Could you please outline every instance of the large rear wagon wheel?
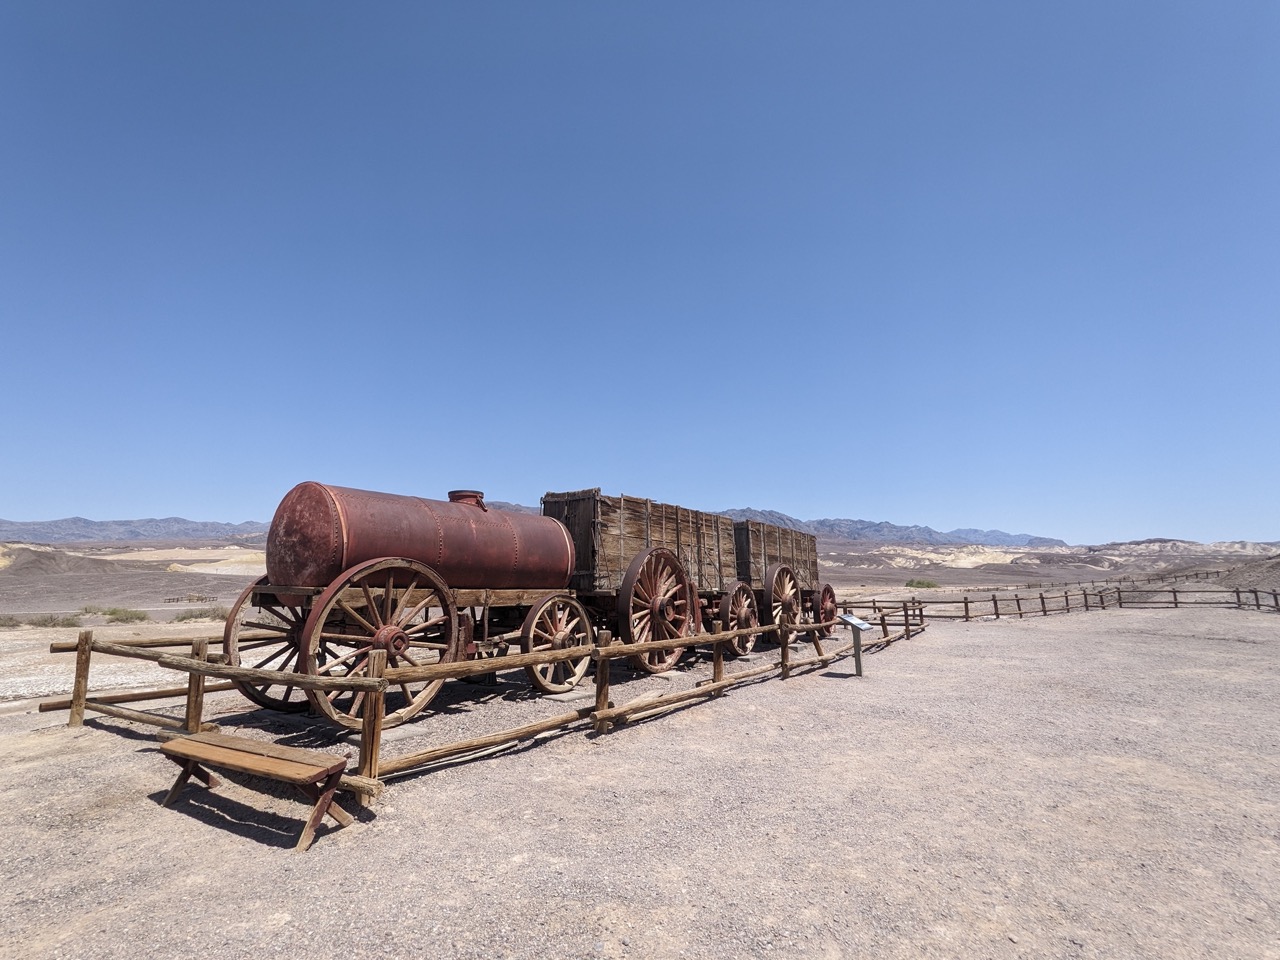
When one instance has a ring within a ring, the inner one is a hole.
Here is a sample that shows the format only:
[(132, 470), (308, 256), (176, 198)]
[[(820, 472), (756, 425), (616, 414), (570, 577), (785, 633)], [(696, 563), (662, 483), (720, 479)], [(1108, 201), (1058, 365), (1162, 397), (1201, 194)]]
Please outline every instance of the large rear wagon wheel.
[[(763, 610), (766, 624), (782, 626), (793, 626), (798, 623), (802, 608), (802, 596), (800, 586), (791, 568), (784, 564), (773, 564), (767, 569), (764, 584), (764, 601)], [(774, 631), (774, 640), (780, 644), (789, 641), (791, 635), (783, 636), (783, 631)]]
[(282, 712), (302, 712), (308, 707), (306, 692), (289, 683), (298, 668), (300, 634), (307, 615), (301, 607), (282, 603), (273, 595), (260, 589), (269, 585), (264, 575), (242, 592), (227, 617), (224, 628), (224, 651), (228, 665), (276, 671), (281, 675), (279, 681), (258, 683), (238, 680), (233, 681), (241, 693), (259, 706)]
[[(375, 649), (386, 649), (388, 666), (416, 666), (460, 660), (456, 608), (450, 589), (434, 571), (419, 562), (400, 558), (382, 558), (359, 564), (338, 577), (318, 598), (303, 629), (301, 671), (317, 676), (349, 677), (366, 675), (369, 653)], [(384, 727), (396, 726), (420, 712), (436, 695), (445, 681), (438, 680), (390, 685), (385, 694)], [(338, 724), (351, 729), (361, 729), (367, 695), (348, 691), (311, 691), (309, 695), (316, 709)]]
[(527, 653), (582, 647), (582, 658), (524, 667), (533, 686), (545, 693), (564, 693), (574, 688), (585, 675), (590, 665), (590, 656), (593, 645), (593, 630), (586, 610), (577, 600), (569, 596), (556, 594), (545, 597), (529, 610), (521, 629), (520, 643), (522, 652)]
[[(690, 637), (693, 631), (694, 596), (690, 581), (675, 554), (666, 548), (654, 547), (642, 552), (635, 557), (623, 579), (618, 596), (619, 624), (626, 642), (636, 643)], [(686, 648), (680, 647), (671, 650), (652, 651), (630, 659), (636, 668), (651, 673), (660, 673), (673, 668)]]
[[(754, 593), (748, 585), (739, 581), (734, 584), (732, 589), (722, 598), (719, 608), (719, 620), (722, 630), (729, 631), (759, 626), (759, 617)], [(725, 642), (726, 651), (733, 656), (745, 656), (753, 649), (759, 634), (753, 633), (739, 636)]]

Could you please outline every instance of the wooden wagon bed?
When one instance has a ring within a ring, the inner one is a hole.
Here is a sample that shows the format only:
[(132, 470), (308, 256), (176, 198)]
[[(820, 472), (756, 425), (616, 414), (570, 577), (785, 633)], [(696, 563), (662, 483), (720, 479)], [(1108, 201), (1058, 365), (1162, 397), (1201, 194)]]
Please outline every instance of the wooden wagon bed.
[(548, 492), (542, 499), (542, 512), (567, 526), (576, 548), (576, 567), (569, 586), (580, 594), (616, 593), (633, 559), (648, 547), (664, 547), (674, 552), (699, 590), (719, 593), (729, 590), (738, 578), (733, 518), (624, 495), (614, 497), (603, 495), (598, 487), (574, 492)]
[(763, 587), (767, 570), (774, 564), (785, 564), (790, 566), (801, 586), (808, 591), (819, 587), (819, 577), (815, 535), (763, 522), (746, 520), (734, 522), (734, 537), (737, 560), (736, 574), (739, 579), (756, 587)]

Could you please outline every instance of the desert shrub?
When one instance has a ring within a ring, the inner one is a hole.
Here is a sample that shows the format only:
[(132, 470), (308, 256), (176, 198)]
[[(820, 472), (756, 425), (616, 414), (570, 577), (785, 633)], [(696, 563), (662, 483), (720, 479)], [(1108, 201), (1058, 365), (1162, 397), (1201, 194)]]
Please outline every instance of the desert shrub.
[(45, 628), (81, 627), (81, 621), (79, 615), (53, 614), (44, 614), (28, 618), (26, 622), (31, 626)]
[(16, 628), (21, 626), (21, 620), (16, 616), (8, 614), (0, 615), (0, 628)]
[(93, 605), (87, 605), (81, 608), (81, 613), (85, 615), (94, 615), (101, 614), (105, 611), (101, 606)]
[(146, 611), (126, 608), (109, 608), (104, 611), (108, 623), (132, 623), (146, 621), (150, 619), (149, 615)]
[(214, 606), (204, 608), (183, 610), (174, 617), (174, 622), (183, 622), (197, 620), (210, 620), (225, 621), (230, 612), (228, 608), (221, 606)]
[(918, 579), (914, 578), (907, 581), (905, 586), (909, 588), (924, 589), (931, 589), (940, 587), (937, 582), (927, 579)]

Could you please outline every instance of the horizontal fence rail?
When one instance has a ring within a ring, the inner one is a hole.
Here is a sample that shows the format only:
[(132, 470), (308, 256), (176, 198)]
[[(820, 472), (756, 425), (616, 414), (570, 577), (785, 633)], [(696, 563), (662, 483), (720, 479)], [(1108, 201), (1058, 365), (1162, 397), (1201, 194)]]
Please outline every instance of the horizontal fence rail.
[[(1280, 592), (1249, 588), (1212, 588), (1158, 590), (1105, 587), (1095, 591), (1086, 590), (1002, 596), (995, 592), (983, 595), (966, 595), (956, 599), (910, 600), (907, 604), (918, 604), (923, 618), (926, 610), (928, 619), (967, 621), (988, 618), (1002, 619), (1110, 609), (1177, 609), (1198, 606), (1262, 610), (1280, 613)], [(885, 610), (895, 617), (901, 617), (902, 602), (872, 599), (867, 601), (841, 602), (841, 607), (852, 612), (881, 616)]]

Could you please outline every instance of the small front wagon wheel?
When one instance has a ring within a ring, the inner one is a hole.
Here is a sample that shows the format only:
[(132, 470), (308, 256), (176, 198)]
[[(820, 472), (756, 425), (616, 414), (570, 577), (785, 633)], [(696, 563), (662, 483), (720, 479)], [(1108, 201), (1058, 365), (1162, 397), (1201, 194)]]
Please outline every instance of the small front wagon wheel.
[[(834, 588), (830, 584), (824, 583), (815, 591), (813, 599), (813, 618), (815, 623), (827, 623), (834, 620), (839, 612)], [(820, 628), (814, 636), (821, 638), (830, 637), (837, 628), (833, 625)]]
[(526, 666), (525, 670), (533, 686), (545, 693), (564, 693), (574, 688), (585, 675), (590, 664), (590, 655), (593, 644), (593, 632), (586, 609), (573, 597), (562, 595), (551, 595), (543, 598), (529, 610), (521, 628), (520, 645), (523, 653), (559, 650), (574, 647), (582, 647), (582, 657), (548, 663)]
[(280, 672), (280, 679), (274, 682), (233, 681), (241, 693), (253, 702), (268, 709), (284, 712), (301, 712), (308, 707), (307, 693), (289, 682), (299, 666), (299, 645), (305, 614), (303, 608), (282, 602), (268, 590), (268, 580), (264, 575), (242, 592), (227, 617), (224, 628), (224, 651), (227, 665)]

